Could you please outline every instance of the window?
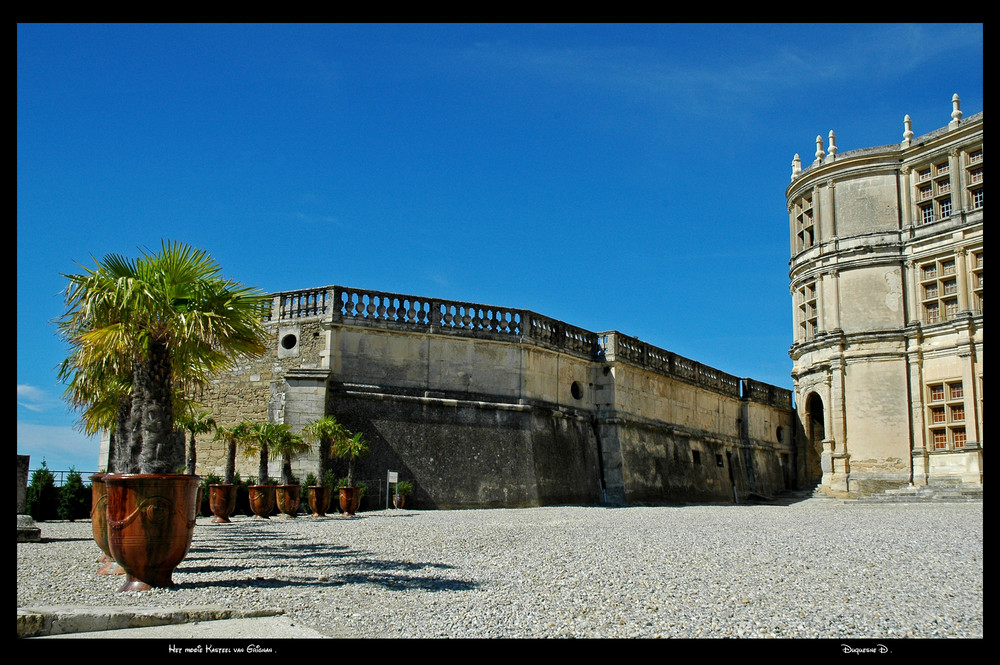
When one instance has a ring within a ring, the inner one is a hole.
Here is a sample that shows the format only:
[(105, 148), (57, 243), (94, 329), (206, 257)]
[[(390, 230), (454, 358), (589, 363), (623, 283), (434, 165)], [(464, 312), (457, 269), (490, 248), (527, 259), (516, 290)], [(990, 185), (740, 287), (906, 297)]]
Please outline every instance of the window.
[(946, 258), (923, 264), (919, 268), (921, 301), (923, 321), (927, 323), (936, 323), (954, 318), (959, 311), (958, 292), (958, 283), (956, 273), (956, 263), (954, 258)]
[(928, 439), (934, 450), (944, 450), (965, 448), (966, 443), (964, 391), (962, 381), (944, 381), (928, 384), (927, 388), (928, 410), (927, 426), (928, 430)]
[(983, 252), (980, 250), (972, 252), (971, 263), (971, 280), (972, 300), (970, 304), (974, 311), (981, 313), (983, 312)]
[(983, 208), (983, 152), (982, 147), (976, 147), (967, 151), (965, 155), (966, 173), (966, 183), (967, 187), (969, 204), (974, 210)]
[(798, 201), (795, 206), (796, 223), (797, 231), (796, 243), (798, 252), (809, 248), (814, 245), (816, 239), (815, 234), (815, 226), (813, 216), (812, 196), (808, 196)]
[(925, 168), (917, 169), (917, 201), (920, 202), (919, 208), (920, 224), (928, 224), (951, 216), (953, 211), (951, 195), (950, 165), (948, 159), (943, 159)]
[(799, 303), (797, 313), (798, 329), (800, 341), (808, 341), (813, 339), (816, 335), (818, 328), (818, 313), (816, 287), (815, 281), (799, 289), (798, 298)]

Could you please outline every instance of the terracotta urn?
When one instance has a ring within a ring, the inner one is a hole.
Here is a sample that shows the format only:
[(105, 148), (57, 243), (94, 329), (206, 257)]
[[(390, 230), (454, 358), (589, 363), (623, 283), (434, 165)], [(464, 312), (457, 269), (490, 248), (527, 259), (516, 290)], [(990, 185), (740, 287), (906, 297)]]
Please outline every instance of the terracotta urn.
[(144, 591), (154, 587), (168, 588), (173, 586), (172, 574), (177, 565), (186, 557), (191, 544), (196, 519), (199, 476), (179, 474), (112, 474), (104, 477), (107, 499), (107, 523), (109, 550), (115, 560), (125, 571), (126, 581), (118, 591)]
[(107, 473), (98, 473), (90, 476), (92, 495), (92, 508), (91, 513), (92, 531), (95, 542), (103, 553), (99, 561), (101, 566), (96, 573), (101, 575), (114, 574), (124, 574), (124, 570), (114, 560), (109, 551), (107, 525), (107, 504), (106, 487), (103, 480)]
[(308, 503), (309, 507), (312, 511), (312, 517), (323, 517), (328, 509), (331, 501), (331, 488), (324, 486), (309, 486)]
[(277, 486), (276, 491), (276, 499), (278, 508), (284, 516), (290, 518), (295, 517), (298, 512), (301, 502), (301, 487), (295, 484)]
[(357, 511), (360, 503), (361, 495), (361, 491), (359, 487), (339, 487), (339, 501), (340, 509), (343, 515), (354, 515)]
[(393, 502), (394, 508), (398, 509), (402, 509), (405, 504), (405, 495), (397, 494), (393, 494)]
[(271, 485), (256, 485), (249, 487), (249, 502), (256, 519), (268, 519), (275, 506), (275, 486)]
[(230, 516), (235, 512), (237, 497), (237, 487), (233, 484), (213, 484), (209, 486), (209, 503), (213, 516), (212, 523), (231, 523)]

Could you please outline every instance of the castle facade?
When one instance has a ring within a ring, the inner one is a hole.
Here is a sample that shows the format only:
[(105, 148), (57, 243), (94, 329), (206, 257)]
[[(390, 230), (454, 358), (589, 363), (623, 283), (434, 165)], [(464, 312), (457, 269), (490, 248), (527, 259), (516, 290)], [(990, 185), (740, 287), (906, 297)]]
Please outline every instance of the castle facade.
[(787, 197), (791, 246), (790, 287), (794, 310), (793, 380), (804, 458), (802, 483), (815, 483), (832, 495), (858, 496), (903, 486), (942, 483), (983, 483), (983, 112), (963, 119), (957, 94), (952, 101), (952, 119), (946, 126), (916, 137), (909, 116), (904, 119), (902, 142), (839, 153), (834, 132), (816, 139), (815, 161), (804, 169), (796, 154)]

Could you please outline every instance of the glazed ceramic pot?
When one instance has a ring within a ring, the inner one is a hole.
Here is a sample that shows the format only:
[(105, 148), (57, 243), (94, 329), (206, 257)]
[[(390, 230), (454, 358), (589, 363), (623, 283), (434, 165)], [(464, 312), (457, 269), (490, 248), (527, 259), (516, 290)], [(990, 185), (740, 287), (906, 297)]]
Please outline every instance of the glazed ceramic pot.
[(301, 487), (295, 484), (277, 486), (276, 491), (276, 499), (278, 508), (283, 515), (290, 518), (295, 517), (298, 512), (301, 501)]
[(271, 485), (256, 485), (249, 487), (249, 502), (256, 519), (268, 519), (275, 506), (275, 486)]
[(233, 484), (213, 484), (209, 486), (209, 503), (213, 516), (212, 523), (231, 523), (230, 516), (235, 512), (237, 496), (237, 487)]
[(347, 515), (354, 515), (357, 511), (360, 503), (361, 495), (361, 491), (359, 487), (339, 487), (339, 503), (342, 514)]
[(103, 480), (107, 473), (99, 473), (89, 476), (92, 492), (92, 508), (91, 513), (92, 531), (95, 542), (103, 553), (99, 561), (102, 565), (96, 573), (101, 575), (112, 574), (123, 574), (124, 570), (116, 563), (110, 553), (108, 545), (107, 518), (106, 508), (107, 504), (106, 487)]
[(168, 588), (173, 586), (172, 574), (177, 565), (186, 557), (191, 544), (196, 519), (199, 476), (180, 474), (112, 474), (104, 477), (107, 499), (107, 524), (109, 552), (125, 571), (126, 581), (119, 591), (144, 591), (154, 587)]
[(331, 499), (331, 491), (329, 487), (325, 486), (309, 486), (308, 504), (312, 512), (312, 517), (323, 517), (328, 509)]

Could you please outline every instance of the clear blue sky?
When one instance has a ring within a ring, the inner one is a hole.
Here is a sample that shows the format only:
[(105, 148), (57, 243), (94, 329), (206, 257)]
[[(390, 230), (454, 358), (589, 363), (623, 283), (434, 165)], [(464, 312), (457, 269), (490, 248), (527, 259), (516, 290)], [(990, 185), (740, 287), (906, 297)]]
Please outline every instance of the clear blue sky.
[(17, 451), (56, 469), (96, 470), (97, 442), (75, 431), (54, 370), (67, 353), (51, 322), (63, 312), (64, 274), (112, 252), (134, 256), (166, 238), (185, 242), (212, 253), (227, 276), (272, 292), (335, 284), (529, 309), (594, 331), (617, 330), (724, 371), (790, 388), (792, 309), (788, 288), (788, 220), (784, 195), (795, 152), (810, 164), (817, 135), (835, 131), (840, 151), (900, 142), (906, 113), (918, 135), (948, 124), (954, 92), (967, 116), (983, 110), (983, 25), (822, 24), (512, 25), (19, 25), (17, 31)]

